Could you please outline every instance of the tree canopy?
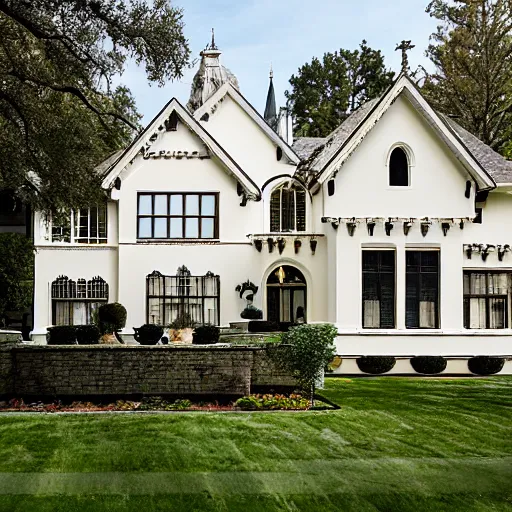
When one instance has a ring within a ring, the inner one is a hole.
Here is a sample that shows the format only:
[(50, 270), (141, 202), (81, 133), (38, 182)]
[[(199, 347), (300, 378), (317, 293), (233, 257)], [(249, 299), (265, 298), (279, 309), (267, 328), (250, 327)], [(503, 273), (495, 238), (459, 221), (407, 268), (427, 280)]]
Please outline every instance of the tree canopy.
[(14, 189), (35, 206), (45, 209), (54, 209), (93, 203), (100, 197), (99, 178), (92, 170), (104, 159), (130, 141), (138, 127), (139, 116), (130, 92), (126, 87), (115, 86), (116, 79), (124, 71), (128, 58), (145, 67), (148, 80), (160, 84), (181, 76), (188, 62), (190, 51), (183, 33), (182, 10), (171, 5), (169, 0), (0, 0), (0, 188)]
[(393, 81), (394, 73), (385, 68), (383, 55), (380, 50), (372, 50), (364, 39), (359, 48), (353, 51), (342, 49), (333, 53), (325, 53), (321, 62), (316, 56), (310, 63), (304, 64), (290, 79), (291, 91), (286, 91), (285, 95), (290, 102), (291, 110), (295, 120), (294, 131), (297, 136), (310, 136), (321, 137), (326, 136), (339, 126), (346, 117), (363, 103), (382, 94)]
[(435, 65), (435, 72), (428, 74), (423, 86), (423, 91), (436, 108), (453, 117), (461, 125), (495, 150), (512, 158), (512, 0), (504, 0), (434, 0), (427, 6), (427, 13), (441, 22), (436, 33), (432, 35), (427, 51), (427, 55)]

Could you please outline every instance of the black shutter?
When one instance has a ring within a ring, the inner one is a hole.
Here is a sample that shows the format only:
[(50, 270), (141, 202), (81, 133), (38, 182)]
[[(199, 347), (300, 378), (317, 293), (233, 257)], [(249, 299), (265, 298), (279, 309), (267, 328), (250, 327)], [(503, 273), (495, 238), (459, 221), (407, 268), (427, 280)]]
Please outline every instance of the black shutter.
[(306, 195), (305, 191), (301, 189), (297, 189), (296, 194), (296, 214), (297, 218), (296, 220), (297, 224), (296, 229), (298, 231), (306, 231)]
[(270, 213), (271, 217), (270, 226), (270, 232), (280, 232), (280, 211), (281, 207), (280, 204), (281, 190), (279, 189), (272, 192), (271, 198)]

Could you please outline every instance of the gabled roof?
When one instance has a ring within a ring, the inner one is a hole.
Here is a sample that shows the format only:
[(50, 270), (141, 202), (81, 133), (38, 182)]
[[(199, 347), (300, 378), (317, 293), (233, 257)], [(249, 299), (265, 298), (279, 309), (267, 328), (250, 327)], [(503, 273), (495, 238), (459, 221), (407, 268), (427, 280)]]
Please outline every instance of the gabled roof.
[(150, 139), (165, 129), (165, 123), (174, 111), (178, 117), (192, 132), (196, 134), (214, 155), (218, 157), (226, 169), (242, 186), (248, 199), (261, 200), (261, 192), (259, 188), (234, 160), (207, 131), (200, 123), (196, 121), (177, 99), (173, 98), (148, 125), (144, 130), (122, 153), (110, 167), (102, 183), (103, 188), (110, 188), (123, 169), (133, 161), (139, 152), (143, 151), (151, 143)]
[(320, 137), (296, 137), (293, 142), (292, 148), (299, 157), (303, 160), (305, 160), (309, 158), (313, 152), (315, 150), (319, 147), (324, 145), (328, 139)]
[(193, 114), (196, 120), (202, 119), (205, 114), (211, 115), (215, 110), (215, 106), (227, 95), (245, 111), (248, 115), (262, 130), (270, 139), (274, 145), (281, 148), (284, 154), (292, 164), (299, 164), (300, 158), (286, 142), (272, 129), (258, 112), (232, 84), (226, 83), (198, 109)]
[(470, 150), (462, 139), (442, 117), (426, 101), (415, 86), (406, 75), (401, 74), (382, 96), (366, 103), (348, 117), (333, 133), (328, 136), (324, 145), (319, 147), (300, 165), (298, 170), (318, 172), (318, 180), (322, 183), (335, 173), (349, 157), (397, 98), (403, 92), (407, 98), (440, 137), (449, 147), (460, 162), (476, 182), (480, 190), (489, 190), (497, 185), (487, 170)]

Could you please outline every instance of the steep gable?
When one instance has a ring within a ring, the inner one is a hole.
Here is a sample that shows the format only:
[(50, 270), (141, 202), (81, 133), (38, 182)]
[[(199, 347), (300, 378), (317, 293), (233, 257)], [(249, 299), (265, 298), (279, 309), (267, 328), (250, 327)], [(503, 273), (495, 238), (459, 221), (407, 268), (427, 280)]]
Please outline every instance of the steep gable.
[(176, 124), (177, 120), (183, 123), (204, 145), (206, 149), (219, 159), (225, 171), (236, 179), (243, 191), (243, 195), (248, 199), (257, 200), (261, 199), (261, 190), (241, 167), (209, 133), (201, 124), (197, 122), (174, 97), (147, 127), (119, 157), (115, 163), (111, 165), (103, 181), (102, 186), (107, 189), (112, 187), (116, 181), (127, 168), (133, 164), (136, 157), (141, 154), (145, 159), (156, 158), (175, 158), (179, 159), (200, 158), (206, 156), (201, 153), (200, 147), (193, 148), (189, 151), (174, 151), (172, 155), (158, 145), (164, 133), (176, 131)]

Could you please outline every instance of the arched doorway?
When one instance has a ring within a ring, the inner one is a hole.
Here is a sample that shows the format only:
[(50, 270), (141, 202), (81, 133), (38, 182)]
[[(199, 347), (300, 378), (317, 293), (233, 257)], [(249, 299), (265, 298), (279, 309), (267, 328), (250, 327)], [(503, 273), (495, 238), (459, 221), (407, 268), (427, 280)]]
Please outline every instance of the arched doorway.
[(306, 299), (307, 301), (307, 287), (306, 280), (302, 272), (295, 267), (288, 265), (283, 265), (277, 267), (270, 273), (266, 283), (267, 289), (267, 319), (274, 322), (297, 323), (305, 322), (307, 318)]

